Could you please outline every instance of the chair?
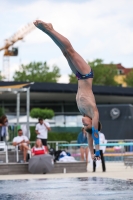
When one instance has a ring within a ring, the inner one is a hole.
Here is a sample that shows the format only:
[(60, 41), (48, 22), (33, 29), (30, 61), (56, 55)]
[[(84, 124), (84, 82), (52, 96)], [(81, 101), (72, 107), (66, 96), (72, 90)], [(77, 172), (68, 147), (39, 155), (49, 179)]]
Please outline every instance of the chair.
[(6, 158), (6, 163), (8, 163), (8, 149), (6, 143), (4, 141), (0, 141), (0, 150), (1, 148), (0, 154), (4, 152), (5, 152)]
[[(18, 147), (18, 146), (15, 147), (16, 155), (16, 160), (18, 163), (19, 159), (19, 151), (20, 151)], [(28, 149), (27, 154), (29, 154), (29, 158), (31, 158), (31, 153)], [(29, 147), (31, 148), (30, 144)]]
[(16, 156), (16, 160), (18, 163), (19, 159), (19, 150), (18, 146), (15, 146)]

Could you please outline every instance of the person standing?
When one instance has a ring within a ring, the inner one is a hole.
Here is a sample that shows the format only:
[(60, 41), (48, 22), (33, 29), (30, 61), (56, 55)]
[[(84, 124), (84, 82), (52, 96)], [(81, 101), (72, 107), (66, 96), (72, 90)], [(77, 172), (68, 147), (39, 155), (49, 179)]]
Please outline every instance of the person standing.
[[(104, 173), (106, 170), (105, 162), (104, 157), (104, 153), (106, 149), (106, 146), (100, 146), (100, 157), (101, 155), (102, 169)], [(105, 135), (101, 132), (102, 126), (100, 122), (99, 123), (98, 130), (99, 130), (98, 134), (99, 133), (100, 144), (106, 144), (107, 142), (106, 138), (105, 140)], [(93, 161), (93, 172), (95, 172), (96, 168), (96, 163), (97, 162)], [(95, 150), (94, 148), (94, 152), (95, 154)]]
[(81, 132), (79, 134), (77, 139), (77, 143), (79, 144), (83, 144), (85, 145), (80, 145), (80, 149), (81, 161), (84, 161), (86, 159), (87, 164), (88, 162), (88, 155), (89, 151), (88, 142), (87, 132), (86, 132), (84, 127), (83, 127)]
[(3, 115), (0, 119), (0, 141), (5, 141), (6, 140), (7, 130), (8, 121), (7, 116)]
[(37, 125), (36, 124), (36, 129), (35, 129), (37, 136), (37, 138), (41, 139), (43, 145), (46, 146), (47, 146), (48, 131), (50, 131), (51, 130), (50, 125), (49, 123), (41, 118), (39, 118), (39, 121)]

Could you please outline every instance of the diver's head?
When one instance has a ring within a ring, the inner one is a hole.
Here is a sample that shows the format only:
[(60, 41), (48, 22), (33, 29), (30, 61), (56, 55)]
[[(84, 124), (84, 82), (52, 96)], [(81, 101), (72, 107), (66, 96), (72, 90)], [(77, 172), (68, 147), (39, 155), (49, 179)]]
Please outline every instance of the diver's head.
[[(85, 115), (82, 119), (82, 122), (86, 131), (90, 133), (92, 133), (92, 119), (90, 117), (86, 116)], [(98, 131), (101, 131), (102, 127), (102, 125), (100, 121), (98, 121)]]
[(92, 119), (90, 117), (86, 116), (85, 115), (82, 119), (82, 122), (85, 128), (85, 131), (87, 129), (91, 129), (92, 127)]

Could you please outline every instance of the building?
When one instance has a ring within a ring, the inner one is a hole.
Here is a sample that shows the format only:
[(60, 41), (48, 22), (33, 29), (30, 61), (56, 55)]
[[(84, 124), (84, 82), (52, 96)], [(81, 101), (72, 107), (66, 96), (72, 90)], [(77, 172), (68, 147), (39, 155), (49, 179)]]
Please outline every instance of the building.
[[(40, 108), (50, 108), (54, 110), (56, 115), (75, 115), (79, 114), (75, 99), (76, 97), (77, 88), (77, 84), (71, 84), (49, 83), (35, 83), (30, 86), (30, 109), (39, 107)], [(133, 89), (128, 87), (124, 88), (125, 87), (105, 86), (100, 86), (94, 85), (93, 87), (93, 91), (95, 96), (97, 105), (110, 104), (133, 104)], [(5, 109), (6, 113), (12, 115), (16, 115), (16, 94), (12, 93), (7, 93), (1, 92), (0, 97), (0, 107), (2, 107)], [(21, 93), (20, 96), (20, 109), (21, 115), (25, 115), (26, 111), (26, 97), (25, 93)], [(15, 87), (15, 85), (21, 85), (26, 84), (23, 82), (0, 82), (0, 87), (3, 87), (11, 85)]]
[[(104, 86), (98, 86), (94, 85), (93, 90), (100, 115), (100, 119), (103, 125), (102, 131), (107, 135), (106, 139), (132, 139), (133, 137), (133, 94), (133, 88), (126, 87)], [(78, 120), (78, 124), (74, 126), (81, 126), (77, 129), (79, 130), (82, 125), (80, 114), (77, 107), (75, 99), (77, 90), (77, 84), (70, 84), (48, 83), (35, 83), (30, 86), (30, 109), (35, 108), (49, 108), (54, 110), (55, 116), (62, 117), (58, 120), (61, 121), (64, 117), (64, 121), (60, 122), (66, 126), (65, 117), (68, 117), (68, 121), (73, 123), (68, 123), (73, 126), (75, 122), (75, 117), (79, 116)], [(3, 107), (8, 115), (16, 116), (16, 94), (9, 92), (0, 92), (0, 107)], [(26, 97), (25, 93), (21, 93), (20, 96), (21, 101), (20, 102), (20, 112), (22, 116), (26, 114)], [(16, 85), (22, 85), (25, 87), (26, 83), (22, 82), (0, 82), (0, 87), (16, 87)], [(68, 129), (72, 132), (72, 128)], [(58, 128), (58, 132), (60, 131)]]
[(117, 77), (116, 75), (115, 77), (115, 81), (119, 83), (121, 86), (126, 87), (127, 85), (125, 81), (124, 80), (124, 79), (129, 72), (131, 72), (132, 69), (133, 71), (133, 68), (126, 68), (121, 65), (121, 63), (117, 64), (116, 65), (118, 73)]
[[(30, 109), (37, 107), (42, 108), (50, 108), (54, 110), (56, 115), (64, 114), (67, 115), (74, 115), (79, 114), (75, 99), (76, 99), (77, 85), (78, 84), (71, 84), (49, 83), (35, 83), (30, 86)], [(128, 87), (124, 88), (125, 87), (105, 86), (100, 86), (94, 85), (93, 87), (93, 91), (95, 96), (97, 105), (106, 104), (133, 104), (133, 89)], [(16, 94), (12, 93), (9, 93), (1, 92), (0, 97), (0, 107), (3, 107), (8, 114), (12, 115), (16, 115)], [(20, 96), (21, 101), (20, 102), (20, 109), (21, 115), (25, 115), (26, 111), (26, 97), (25, 93), (21, 93)], [(0, 87), (3, 87), (11, 85), (15, 87), (17, 85), (21, 85), (26, 84), (23, 82), (0, 82)]]

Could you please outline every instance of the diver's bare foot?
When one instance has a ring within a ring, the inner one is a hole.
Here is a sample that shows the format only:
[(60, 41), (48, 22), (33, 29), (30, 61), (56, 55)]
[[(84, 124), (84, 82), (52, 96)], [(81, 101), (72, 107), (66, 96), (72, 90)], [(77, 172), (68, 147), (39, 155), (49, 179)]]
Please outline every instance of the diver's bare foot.
[(44, 32), (51, 32), (53, 29), (53, 27), (51, 23), (46, 23), (40, 20), (37, 20), (32, 23), (38, 28)]

